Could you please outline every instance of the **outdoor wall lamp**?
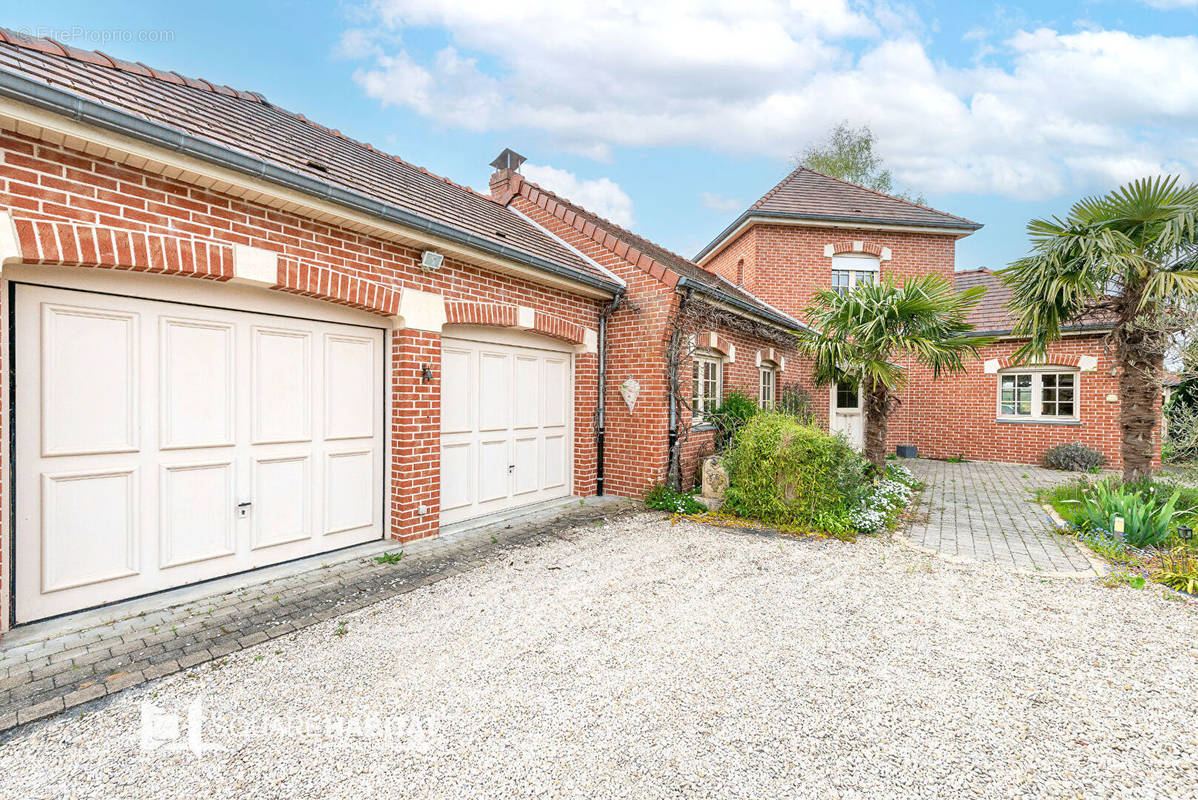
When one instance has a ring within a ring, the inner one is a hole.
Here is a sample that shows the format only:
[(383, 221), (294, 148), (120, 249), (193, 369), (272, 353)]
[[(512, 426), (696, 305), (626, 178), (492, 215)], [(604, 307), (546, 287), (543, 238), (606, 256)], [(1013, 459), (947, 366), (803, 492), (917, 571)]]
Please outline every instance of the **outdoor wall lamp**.
[(423, 383), (431, 383), (433, 380), (433, 372), (431, 366), (427, 364), (423, 364), (421, 367), (421, 375)]

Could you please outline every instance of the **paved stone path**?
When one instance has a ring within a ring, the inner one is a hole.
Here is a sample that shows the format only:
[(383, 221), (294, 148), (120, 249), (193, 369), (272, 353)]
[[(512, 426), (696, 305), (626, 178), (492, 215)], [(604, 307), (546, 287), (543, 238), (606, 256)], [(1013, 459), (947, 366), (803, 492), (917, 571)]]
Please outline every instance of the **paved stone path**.
[(1091, 561), (1070, 539), (1052, 532), (1045, 510), (1035, 500), (1034, 490), (1075, 479), (1077, 475), (1032, 466), (975, 462), (955, 463), (943, 461), (917, 459), (903, 461), (927, 486), (915, 519), (902, 534), (920, 547), (952, 557), (991, 563), (1020, 570), (1062, 574), (1095, 574)]
[(4, 731), (128, 688), (276, 638), (478, 566), (506, 546), (524, 543), (578, 526), (598, 523), (636, 510), (634, 504), (616, 497), (571, 506), (554, 508), (468, 532), (401, 545), (397, 542), (390, 552), (405, 552), (397, 564), (379, 564), (370, 556), (317, 567), (209, 597), (37, 641), (0, 644), (0, 742)]

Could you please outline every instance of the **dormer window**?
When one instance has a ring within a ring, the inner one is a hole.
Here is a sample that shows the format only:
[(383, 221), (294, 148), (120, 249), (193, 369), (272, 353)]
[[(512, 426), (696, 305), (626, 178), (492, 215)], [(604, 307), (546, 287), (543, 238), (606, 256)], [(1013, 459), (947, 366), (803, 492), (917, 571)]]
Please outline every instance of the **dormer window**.
[(878, 282), (880, 271), (880, 262), (878, 257), (872, 255), (851, 253), (832, 256), (832, 266), (831, 289), (840, 295), (846, 293), (859, 286)]

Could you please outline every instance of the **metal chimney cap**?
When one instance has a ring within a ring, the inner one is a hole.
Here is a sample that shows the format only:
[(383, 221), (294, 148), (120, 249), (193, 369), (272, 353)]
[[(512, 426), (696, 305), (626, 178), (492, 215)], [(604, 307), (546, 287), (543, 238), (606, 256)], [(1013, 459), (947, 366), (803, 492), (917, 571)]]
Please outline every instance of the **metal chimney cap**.
[(520, 167), (527, 159), (509, 148), (505, 148), (489, 165), (499, 170), (507, 170), (518, 171)]

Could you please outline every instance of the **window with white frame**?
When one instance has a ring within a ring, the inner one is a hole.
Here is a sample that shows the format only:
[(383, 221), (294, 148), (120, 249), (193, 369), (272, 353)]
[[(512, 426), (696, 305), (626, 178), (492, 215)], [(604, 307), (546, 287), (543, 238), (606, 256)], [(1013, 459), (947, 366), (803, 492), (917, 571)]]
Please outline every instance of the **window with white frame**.
[(763, 409), (771, 409), (775, 408), (777, 376), (777, 367), (767, 362), (760, 369), (759, 392), (759, 407)]
[(693, 411), (696, 422), (701, 422), (705, 415), (719, 406), (722, 401), (722, 360), (719, 356), (708, 353), (697, 353), (693, 358), (693, 385), (692, 389)]
[(1035, 420), (1062, 420), (1067, 421), (1079, 419), (1078, 389), (1079, 377), (1078, 371), (1046, 370), (1012, 370), (999, 374), (998, 397), (998, 417), (1008, 419)]
[(832, 290), (839, 294), (843, 294), (850, 291), (858, 286), (877, 283), (880, 270), (878, 257), (859, 254), (844, 254), (832, 256), (832, 277), (831, 284)]

